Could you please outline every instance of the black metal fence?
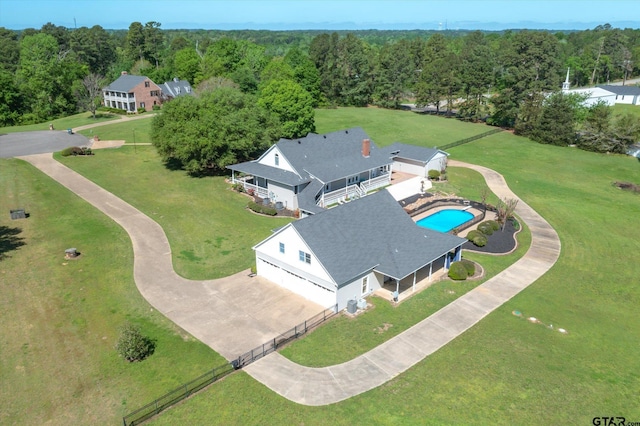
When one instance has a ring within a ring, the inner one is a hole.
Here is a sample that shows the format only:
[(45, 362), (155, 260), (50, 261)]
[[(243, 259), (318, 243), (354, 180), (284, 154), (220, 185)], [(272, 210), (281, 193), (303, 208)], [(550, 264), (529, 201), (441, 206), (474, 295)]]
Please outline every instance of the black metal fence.
[(445, 145), (439, 147), (437, 148), (443, 151), (463, 144), (480, 139), (493, 134), (498, 133), (504, 130), (501, 128), (497, 128), (492, 130), (482, 133), (481, 134), (464, 139)]
[(159, 398), (135, 411), (123, 417), (123, 426), (129, 426), (137, 425), (160, 413), (160, 412), (206, 387), (212, 383), (229, 374), (235, 370), (231, 364), (226, 364), (213, 369), (193, 380), (178, 387)]
[(275, 351), (281, 346), (302, 336), (322, 323), (336, 315), (337, 305), (332, 308), (326, 309), (322, 312), (298, 325), (277, 337), (241, 355), (236, 359), (231, 362), (235, 369), (239, 369)]
[(229, 363), (215, 368), (195, 379), (178, 387), (150, 403), (128, 414), (123, 417), (123, 426), (129, 426), (138, 425), (156, 415), (167, 408), (183, 400), (236, 370), (241, 368), (275, 351), (280, 347), (302, 336), (324, 322), (336, 315), (337, 305), (316, 315), (275, 338), (254, 349), (243, 354)]

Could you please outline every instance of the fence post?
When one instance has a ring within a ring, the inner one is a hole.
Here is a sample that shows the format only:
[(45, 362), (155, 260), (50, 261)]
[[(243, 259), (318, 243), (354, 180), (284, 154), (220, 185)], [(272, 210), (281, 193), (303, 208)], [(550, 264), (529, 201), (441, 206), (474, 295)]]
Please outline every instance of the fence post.
[(155, 402), (156, 416), (159, 413), (158, 408), (158, 401), (156, 398)]
[(305, 320), (304, 324), (305, 334), (307, 331), (307, 320)]
[(277, 348), (276, 341), (276, 338), (274, 338), (273, 340), (273, 344), (274, 352)]

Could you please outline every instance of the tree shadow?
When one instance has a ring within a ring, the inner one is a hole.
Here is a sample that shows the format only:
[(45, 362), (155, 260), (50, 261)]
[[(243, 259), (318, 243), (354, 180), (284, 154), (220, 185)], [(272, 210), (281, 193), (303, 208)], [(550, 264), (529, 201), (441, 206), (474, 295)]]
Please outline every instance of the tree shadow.
[(14, 228), (6, 226), (0, 226), (0, 261), (6, 258), (11, 257), (7, 255), (8, 252), (16, 250), (20, 247), (26, 244), (23, 238), (18, 235), (22, 232), (22, 228)]

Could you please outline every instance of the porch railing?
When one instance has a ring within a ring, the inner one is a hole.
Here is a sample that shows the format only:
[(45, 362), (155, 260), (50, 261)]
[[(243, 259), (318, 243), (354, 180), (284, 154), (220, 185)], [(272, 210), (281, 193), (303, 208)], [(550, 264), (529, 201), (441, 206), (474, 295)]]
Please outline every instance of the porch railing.
[(386, 186), (390, 184), (390, 176), (392, 176), (389, 173), (382, 175), (363, 182), (359, 185), (365, 194), (373, 190)]
[(232, 181), (233, 184), (239, 184), (243, 186), (246, 193), (250, 190), (254, 191), (255, 195), (259, 196), (261, 198), (268, 198), (268, 189), (263, 187), (258, 186), (254, 184), (249, 183), (246, 181), (252, 179), (252, 177), (248, 178), (233, 178)]
[(361, 189), (359, 185), (355, 185), (350, 185), (335, 191), (324, 193), (320, 198), (317, 205), (321, 207), (325, 207), (345, 201), (349, 199), (362, 197), (367, 194)]

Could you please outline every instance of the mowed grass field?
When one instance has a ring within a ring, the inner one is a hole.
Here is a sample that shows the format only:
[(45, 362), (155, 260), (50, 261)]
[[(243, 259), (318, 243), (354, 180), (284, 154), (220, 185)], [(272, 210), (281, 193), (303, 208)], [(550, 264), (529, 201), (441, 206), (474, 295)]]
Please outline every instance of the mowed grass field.
[(105, 122), (113, 120), (120, 119), (119, 115), (109, 113), (97, 112), (95, 120), (90, 112), (85, 112), (67, 117), (56, 119), (43, 123), (20, 126), (0, 127), (0, 134), (7, 133), (48, 130), (49, 130), (49, 124), (53, 124), (55, 130), (66, 130), (69, 128), (73, 128), (86, 125)]
[[(222, 357), (181, 330), (152, 308), (137, 291), (133, 278), (132, 245), (124, 230), (104, 215), (25, 162), (13, 159), (2, 159), (0, 166), (0, 373), (0, 424), (42, 425), (47, 424), (119, 424), (122, 416), (208, 369), (224, 362)], [(139, 325), (144, 334), (157, 341), (156, 353), (144, 362), (130, 364), (119, 358), (114, 348), (121, 327), (126, 321)], [(10, 220), (9, 210), (23, 207), (31, 215), (28, 219)], [(82, 254), (77, 260), (64, 260), (65, 249), (76, 247)]]
[[(158, 424), (195, 423), (242, 424), (326, 424), (328, 419), (337, 424), (540, 424), (590, 424), (593, 417), (607, 415), (626, 416), (629, 421), (640, 418), (637, 395), (640, 390), (640, 361), (637, 356), (640, 327), (637, 311), (640, 293), (637, 282), (640, 269), (633, 260), (640, 234), (637, 224), (640, 197), (611, 187), (612, 180), (640, 181), (640, 163), (630, 157), (598, 155), (571, 149), (542, 146), (504, 132), (451, 150), (452, 158), (485, 165), (504, 174), (513, 191), (540, 212), (557, 230), (564, 245), (560, 260), (549, 273), (447, 346), (387, 384), (343, 402), (325, 407), (304, 407), (285, 400), (240, 371), (153, 420)], [(227, 196), (221, 178), (192, 179), (150, 164), (158, 161), (151, 148), (126, 147), (89, 158), (64, 159), (74, 168), (139, 208), (156, 207), (147, 213), (164, 227), (171, 242), (176, 267), (184, 276), (211, 278), (233, 262), (204, 259), (176, 234), (202, 232), (213, 226), (223, 230), (228, 215), (214, 215), (221, 206), (203, 212), (207, 219), (184, 231), (171, 230), (171, 222), (190, 222), (191, 216), (170, 219), (189, 208), (182, 193), (208, 194), (212, 206)], [(37, 262), (50, 251), (62, 251), (68, 246), (101, 247), (120, 237), (121, 243), (108, 258), (108, 267), (129, 276), (121, 287), (96, 288), (92, 307), (109, 304), (104, 295), (131, 300), (137, 293), (131, 277), (130, 245), (120, 229), (98, 213), (108, 230), (104, 238), (94, 238), (93, 222), (83, 226), (67, 216), (84, 204), (60, 188), (19, 160), (1, 160), (2, 188), (33, 212), (35, 199), (52, 199), (52, 205), (61, 205), (47, 225), (35, 221), (36, 215), (20, 223), (28, 244), (8, 253), (10, 257), (0, 261), (3, 279), (9, 269), (15, 280), (28, 276), (22, 288), (3, 286), (2, 291), (21, 299), (3, 308), (3, 317), (22, 303), (35, 309), (49, 299), (41, 297), (41, 282), (52, 282), (65, 289), (70, 281), (45, 270), (34, 276), (33, 259), (26, 260), (25, 251), (36, 241), (61, 239), (66, 234), (74, 238), (35, 256)], [(59, 370), (68, 358), (64, 349), (47, 355), (52, 361), (45, 363), (42, 352), (56, 345), (38, 334), (56, 332), (60, 324), (72, 323), (76, 307), (88, 302), (74, 298), (67, 302), (70, 307), (55, 305), (41, 315), (43, 324), (27, 329), (43, 341), (31, 370), (36, 376), (33, 383), (22, 383), (19, 374), (21, 358), (14, 341), (26, 340), (20, 325), (34, 314), (18, 314), (16, 324), (0, 331), (6, 349), (11, 341), (14, 356), (2, 361), (3, 402), (16, 383), (36, 395), (12, 400), (10, 423), (73, 422), (85, 423), (94, 399), (69, 398), (48, 392), (34, 392), (55, 363), (60, 379), (47, 389), (62, 387), (77, 377), (91, 377), (90, 371)], [(377, 144), (386, 145), (396, 140), (429, 146), (440, 145), (489, 130), (485, 127), (435, 117), (372, 109), (338, 109), (317, 112), (318, 133), (361, 125)], [(164, 319), (145, 308), (129, 308), (122, 302), (122, 309), (144, 324), (160, 322), (158, 335), (181, 336)], [(105, 377), (118, 376), (104, 358), (115, 357), (112, 344), (96, 348), (101, 357), (76, 356), (78, 365), (92, 364)], [(85, 389), (112, 395), (136, 395), (135, 382), (127, 376), (122, 390), (106, 379), (89, 381)], [(199, 361), (180, 339), (168, 339), (166, 345), (182, 355), (167, 374), (179, 375), (176, 367), (198, 369)], [(332, 336), (313, 333), (288, 349), (301, 358), (313, 359), (312, 338), (340, 352), (341, 346), (330, 342)], [(152, 399), (173, 386), (156, 384), (163, 372), (142, 372)], [(27, 408), (23, 400), (49, 407), (68, 401), (68, 409), (35, 417)], [(570, 332), (565, 335), (512, 315), (515, 309)], [(103, 328), (116, 328), (123, 319), (101, 314)], [(462, 191), (479, 191), (480, 183), (452, 182)], [(101, 409), (116, 419), (124, 407), (102, 404)], [(102, 284), (109, 276), (103, 268), (91, 281)], [(244, 202), (239, 194), (231, 194), (238, 206), (233, 212), (238, 216)], [(249, 248), (247, 261), (237, 260), (237, 271), (248, 265), (252, 257)], [(379, 333), (376, 325), (360, 328), (359, 333)], [(190, 207), (200, 208), (203, 198), (195, 195)], [(239, 219), (230, 225), (235, 230), (250, 222)], [(2, 217), (0, 224), (15, 227), (18, 222)], [(51, 261), (53, 271), (62, 257), (56, 252)], [(220, 240), (217, 257), (222, 257), (224, 240)], [(137, 366), (149, 366), (157, 354)], [(173, 207), (168, 204), (171, 197), (179, 201)], [(491, 260), (485, 263), (498, 266), (499, 260)], [(44, 322), (55, 314), (61, 319)], [(58, 188), (55, 194), (43, 188)]]

